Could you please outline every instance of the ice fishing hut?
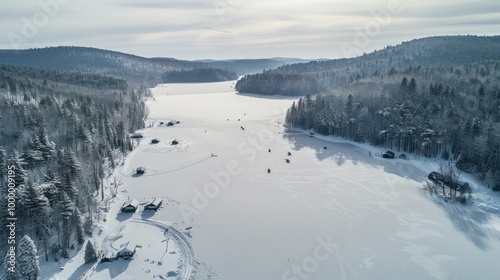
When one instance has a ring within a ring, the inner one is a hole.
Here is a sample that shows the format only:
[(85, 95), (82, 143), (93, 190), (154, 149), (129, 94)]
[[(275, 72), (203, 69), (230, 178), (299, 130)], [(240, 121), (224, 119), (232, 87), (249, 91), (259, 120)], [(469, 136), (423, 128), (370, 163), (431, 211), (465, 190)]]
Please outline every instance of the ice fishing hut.
[(160, 198), (154, 198), (153, 200), (146, 205), (144, 209), (147, 210), (153, 210), (158, 211), (162, 204), (162, 199)]
[(139, 204), (137, 200), (135, 199), (133, 199), (126, 202), (122, 205), (121, 212), (136, 212), (136, 211), (138, 208)]
[(136, 169), (136, 174), (144, 174), (146, 169), (144, 168), (146, 167), (139, 167), (137, 168)]
[(387, 158), (392, 159), (395, 157), (395, 153), (391, 151), (387, 151), (383, 154), (383, 158)]

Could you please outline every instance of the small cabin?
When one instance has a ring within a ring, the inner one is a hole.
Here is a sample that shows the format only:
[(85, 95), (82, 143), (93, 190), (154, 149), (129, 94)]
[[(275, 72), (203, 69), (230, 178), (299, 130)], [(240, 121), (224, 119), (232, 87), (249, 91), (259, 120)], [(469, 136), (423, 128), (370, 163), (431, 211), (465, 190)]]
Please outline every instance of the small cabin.
[(172, 145), (176, 145), (179, 144), (179, 140), (176, 139), (171, 142)]
[(126, 212), (124, 213), (132, 212), (136, 212), (137, 208), (138, 210), (139, 205), (138, 201), (135, 199), (133, 199), (126, 202), (122, 205), (121, 212)]
[(169, 121), (167, 124), (167, 126), (174, 126), (175, 122), (174, 124), (174, 121)]
[(131, 136), (131, 138), (143, 138), (143, 134), (141, 133), (133, 133)]
[(147, 210), (153, 210), (158, 211), (162, 204), (162, 199), (158, 198), (154, 198), (151, 202), (147, 203), (144, 209)]
[(160, 140), (156, 138), (155, 138), (151, 140), (151, 144), (156, 144), (160, 142)]
[(391, 151), (386, 151), (383, 155), (382, 157), (385, 158), (393, 159), (395, 157), (395, 153)]
[(104, 252), (100, 262), (112, 262), (115, 258), (115, 256), (113, 252)]
[(126, 246), (117, 253), (116, 258), (130, 259), (134, 256), (136, 252), (136, 248), (132, 249), (129, 248), (129, 241)]
[(144, 168), (146, 167), (137, 167), (136, 170), (136, 174), (144, 174), (146, 169)]

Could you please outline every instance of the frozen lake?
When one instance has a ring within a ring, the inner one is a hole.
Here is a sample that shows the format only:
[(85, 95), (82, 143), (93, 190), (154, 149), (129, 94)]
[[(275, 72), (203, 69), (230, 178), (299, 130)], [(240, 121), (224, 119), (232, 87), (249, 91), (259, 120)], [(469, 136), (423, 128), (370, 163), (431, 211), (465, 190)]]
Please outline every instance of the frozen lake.
[[(328, 141), (299, 132), (287, 132), (282, 125), (286, 111), (295, 99), (289, 98), (264, 98), (234, 93), (233, 82), (206, 84), (164, 84), (153, 89), (155, 100), (148, 101), (150, 112), (148, 123), (153, 126), (142, 131), (145, 136), (123, 166), (114, 172), (124, 184), (119, 191), (119, 201), (114, 204), (110, 217), (116, 219), (114, 212), (130, 197), (144, 202), (153, 197), (164, 197), (164, 207), (152, 215), (137, 213), (133, 217), (111, 223), (126, 223), (134, 218), (161, 221), (191, 236), (186, 239), (191, 245), (198, 264), (196, 279), (263, 280), (290, 279), (496, 279), (500, 272), (500, 219), (475, 207), (448, 202), (430, 195), (422, 189), (428, 170), (413, 160), (386, 160), (368, 152), (362, 145)], [(144, 166), (147, 172), (142, 176), (132, 176), (137, 166)], [(142, 263), (146, 250), (133, 262)], [(159, 138), (160, 144), (149, 144), (152, 138)], [(181, 122), (172, 126), (164, 125), (172, 120)], [(170, 145), (173, 139), (179, 140), (179, 145)], [(158, 250), (164, 250), (161, 243)]]

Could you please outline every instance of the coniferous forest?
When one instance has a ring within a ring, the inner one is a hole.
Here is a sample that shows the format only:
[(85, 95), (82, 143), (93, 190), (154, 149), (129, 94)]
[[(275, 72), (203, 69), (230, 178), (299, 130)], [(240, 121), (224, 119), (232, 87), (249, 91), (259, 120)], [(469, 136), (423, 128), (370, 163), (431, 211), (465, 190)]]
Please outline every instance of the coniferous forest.
[[(129, 136), (131, 132), (144, 127), (144, 122), (147, 112), (144, 102), (149, 93), (146, 87), (129, 87), (125, 80), (92, 74), (33, 68), (18, 66), (0, 65), (0, 182), (2, 186), (7, 186), (8, 179), (15, 180), (16, 192), (15, 217), (17, 217), (16, 236), (31, 238), (38, 251), (43, 253), (45, 260), (55, 260), (69, 257), (69, 249), (81, 247), (93, 230), (93, 224), (98, 218), (97, 202), (101, 201), (103, 193), (103, 179), (107, 171), (115, 166), (116, 158), (132, 150), (132, 144)], [(1, 202), (2, 228), (6, 228), (8, 222), (7, 199), (8, 192), (6, 187), (0, 188)], [(3, 229), (0, 233), (2, 239), (7, 240), (8, 231)], [(0, 251), (4, 257), (7, 248), (2, 247)], [(7, 170), (13, 170), (13, 174), (7, 174)]]
[(162, 77), (164, 83), (193, 83), (214, 82), (234, 80), (237, 79), (236, 73), (221, 69), (213, 68), (203, 68), (199, 69), (196, 69), (184, 71), (173, 71), (165, 72)]
[(459, 169), (476, 175), (495, 191), (500, 189), (500, 61), (490, 61), (451, 67), (410, 67), (399, 71), (394, 69), (385, 73), (377, 74), (316, 95), (308, 95), (302, 98), (288, 110), (286, 118), (287, 125), (307, 129), (312, 129), (321, 134), (338, 136), (359, 142), (367, 142), (374, 145), (427, 157), (438, 157), (454, 162)]

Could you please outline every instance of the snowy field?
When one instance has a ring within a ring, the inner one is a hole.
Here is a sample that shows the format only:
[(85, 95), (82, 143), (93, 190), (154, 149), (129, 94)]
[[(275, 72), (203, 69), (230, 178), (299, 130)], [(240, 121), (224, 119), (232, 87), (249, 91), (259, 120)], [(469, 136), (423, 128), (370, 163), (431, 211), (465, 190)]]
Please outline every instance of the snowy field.
[[(145, 137), (137, 142), (137, 148), (115, 172), (114, 177), (123, 184), (118, 188), (118, 197), (111, 202), (102, 233), (97, 239), (102, 249), (116, 251), (127, 245), (140, 246), (133, 260), (97, 264), (80, 279), (198, 279), (252, 280), (359, 279), (497, 279), (500, 274), (500, 220), (494, 204), (499, 199), (484, 200), (487, 189), (476, 195), (478, 201), (466, 206), (431, 195), (422, 188), (426, 175), (437, 167), (435, 160), (409, 159), (382, 159), (378, 154), (383, 150), (330, 137), (312, 137), (301, 131), (286, 131), (283, 125), (285, 112), (294, 99), (282, 97), (265, 98), (234, 93), (234, 82), (206, 84), (164, 84), (152, 89), (155, 99), (148, 102), (150, 117), (147, 122), (151, 127), (141, 131)], [(83, 265), (83, 255), (79, 254), (65, 265), (52, 279), (78, 279), (91, 266)], [(130, 198), (135, 198), (142, 205), (135, 214), (119, 214), (120, 206)], [(142, 210), (143, 205), (154, 197), (163, 197), (163, 206), (158, 212)], [(139, 176), (133, 172), (139, 166), (146, 167), (146, 173)], [(172, 120), (181, 122), (172, 126), (165, 125)], [(154, 137), (161, 141), (157, 144), (149, 144)], [(173, 139), (179, 139), (179, 145), (170, 144)]]

